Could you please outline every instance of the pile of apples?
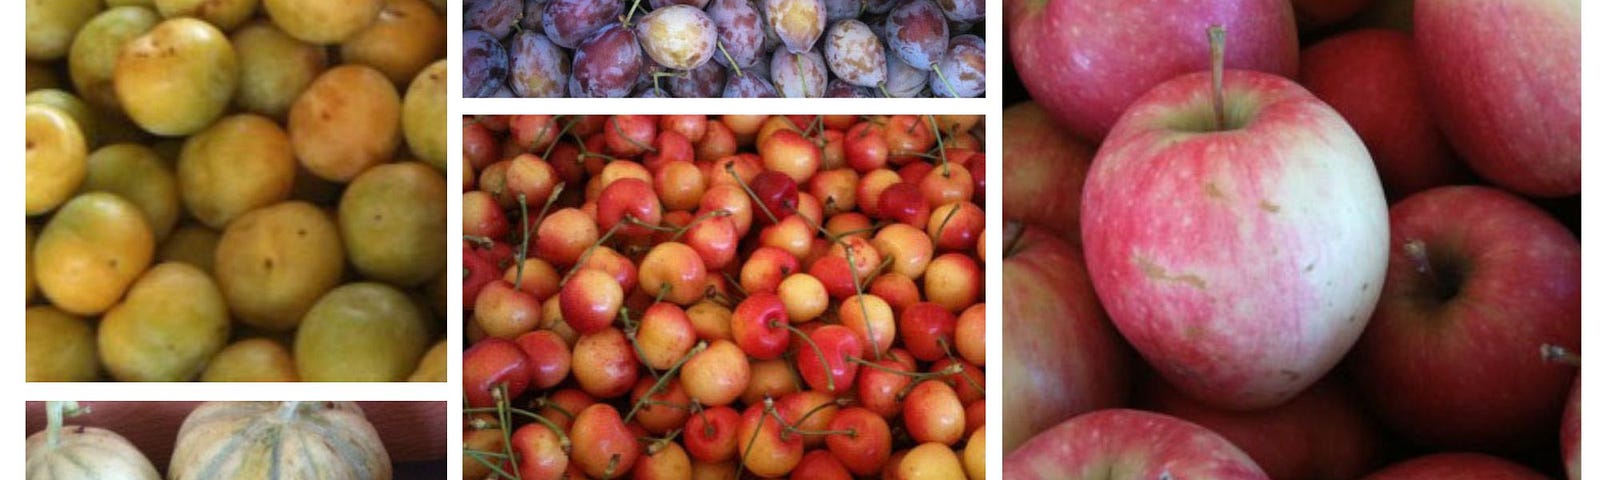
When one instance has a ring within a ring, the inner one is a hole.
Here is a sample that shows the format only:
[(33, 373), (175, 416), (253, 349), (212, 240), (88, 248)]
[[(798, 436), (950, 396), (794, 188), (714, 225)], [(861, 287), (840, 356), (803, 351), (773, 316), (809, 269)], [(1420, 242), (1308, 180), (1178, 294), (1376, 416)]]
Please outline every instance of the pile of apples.
[(463, 298), (469, 346), (462, 356), (465, 401), (463, 478), (738, 478), (742, 475), (803, 478), (984, 478), (984, 176), (983, 119), (978, 116), (770, 116), (640, 115), (586, 116), (515, 115), (466, 117), (463, 122)]
[(1010, 64), (1032, 100), (1013, 103), (1004, 111), (1004, 472), (1007, 478), (1210, 479), (1302, 479), (1579, 478), (1580, 245), (1576, 234), (1580, 171), (1579, 1), (1575, 0), (1056, 0), (1006, 1)]

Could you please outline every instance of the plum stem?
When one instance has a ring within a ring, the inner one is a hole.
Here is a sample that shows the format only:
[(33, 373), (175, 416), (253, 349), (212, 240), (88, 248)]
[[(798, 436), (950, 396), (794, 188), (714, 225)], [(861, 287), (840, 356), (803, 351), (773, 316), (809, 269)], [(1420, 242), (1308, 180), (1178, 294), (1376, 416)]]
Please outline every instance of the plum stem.
[(1223, 84), (1223, 76), (1224, 54), (1226, 30), (1222, 25), (1214, 25), (1208, 28), (1210, 51), (1210, 59), (1212, 79), (1213, 107), (1217, 129), (1222, 130), (1227, 128), (1224, 105)]
[(726, 50), (719, 38), (716, 43), (718, 50), (721, 51), (725, 58), (727, 58), (729, 66), (733, 69), (736, 76), (742, 77), (743, 75), (742, 70), (737, 63)]
[(950, 92), (951, 96), (954, 98), (962, 98), (959, 93), (942, 72), (937, 63), (933, 63), (929, 67)]
[[(802, 73), (797, 75), (801, 84), (801, 98), (808, 97), (809, 88), (806, 81), (806, 75)], [(804, 57), (798, 53), (792, 53), (793, 58), (796, 63), (796, 68), (797, 72), (803, 69), (804, 65)]]
[(1542, 344), (1540, 347), (1541, 357), (1545, 362), (1556, 363), (1576, 367), (1580, 366), (1580, 358), (1579, 354), (1573, 352), (1563, 346), (1551, 344)]

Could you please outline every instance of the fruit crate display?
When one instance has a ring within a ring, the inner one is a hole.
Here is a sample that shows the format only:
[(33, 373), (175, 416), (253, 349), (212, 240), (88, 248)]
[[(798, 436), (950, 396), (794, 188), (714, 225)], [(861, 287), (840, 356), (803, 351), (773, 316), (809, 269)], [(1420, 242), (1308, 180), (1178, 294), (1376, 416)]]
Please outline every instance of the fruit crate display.
[(465, 97), (840, 97), (844, 98), (903, 97), (982, 98), (986, 89), (985, 2), (974, 0), (649, 0), (469, 0), (463, 3), (463, 91)]
[(444, 380), (446, 291), (446, 69), (443, 1), (367, 0), (332, 3), (314, 0), (113, 2), (68, 0), (26, 2), (27, 381), (363, 381)]
[[(27, 402), (27, 475), (58, 478), (313, 478), (295, 469), (310, 467), (350, 480), (374, 480), (439, 478), (445, 475), (447, 419), (445, 402), (52, 402)], [(261, 468), (255, 476), (238, 469), (248, 468)], [(268, 470), (276, 471), (278, 477), (262, 476)], [(89, 476), (70, 476), (74, 470)], [(236, 443), (234, 438), (251, 440)]]
[[(1129, 467), (1107, 477), (1336, 478), (1578, 478), (1580, 325), (1579, 1), (1397, 0), (1008, 1), (1004, 168), (1005, 412), (1004, 467), (1007, 477), (1044, 478), (1099, 473), (1112, 463)], [(1139, 434), (1095, 436), (1109, 430)]]
[(548, 478), (570, 472), (596, 478), (688, 478), (691, 472), (810, 478), (911, 474), (929, 468), (983, 479), (984, 370), (984, 120), (975, 116), (776, 116), (754, 115), (576, 116), (474, 116), (463, 119), (464, 318), (468, 345), (462, 356), (465, 405), (463, 478)]

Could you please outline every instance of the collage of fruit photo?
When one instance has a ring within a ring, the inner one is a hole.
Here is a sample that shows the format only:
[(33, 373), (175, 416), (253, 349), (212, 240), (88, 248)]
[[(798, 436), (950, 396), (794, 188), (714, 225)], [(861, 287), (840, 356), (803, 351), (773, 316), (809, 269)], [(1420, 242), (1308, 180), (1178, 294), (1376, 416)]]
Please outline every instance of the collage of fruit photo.
[(22, 444), (8, 463), (29, 479), (421, 480), (672, 479), (1465, 480), (1580, 479), (1582, 0), (24, 0), (11, 7), (26, 22), (10, 81), (25, 83), (23, 222), (24, 326), (10, 346), (26, 363), (6, 395)]

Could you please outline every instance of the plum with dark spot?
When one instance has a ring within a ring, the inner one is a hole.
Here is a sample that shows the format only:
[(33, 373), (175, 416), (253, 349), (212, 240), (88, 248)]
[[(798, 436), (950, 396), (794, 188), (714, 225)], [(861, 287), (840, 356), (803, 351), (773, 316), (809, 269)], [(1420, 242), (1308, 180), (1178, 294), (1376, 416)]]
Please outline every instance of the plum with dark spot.
[(503, 86), (509, 69), (507, 52), (493, 36), (480, 30), (469, 30), (463, 33), (462, 42), (464, 53), (462, 58), (464, 74), (463, 79), (463, 95), (467, 97), (488, 97)]

